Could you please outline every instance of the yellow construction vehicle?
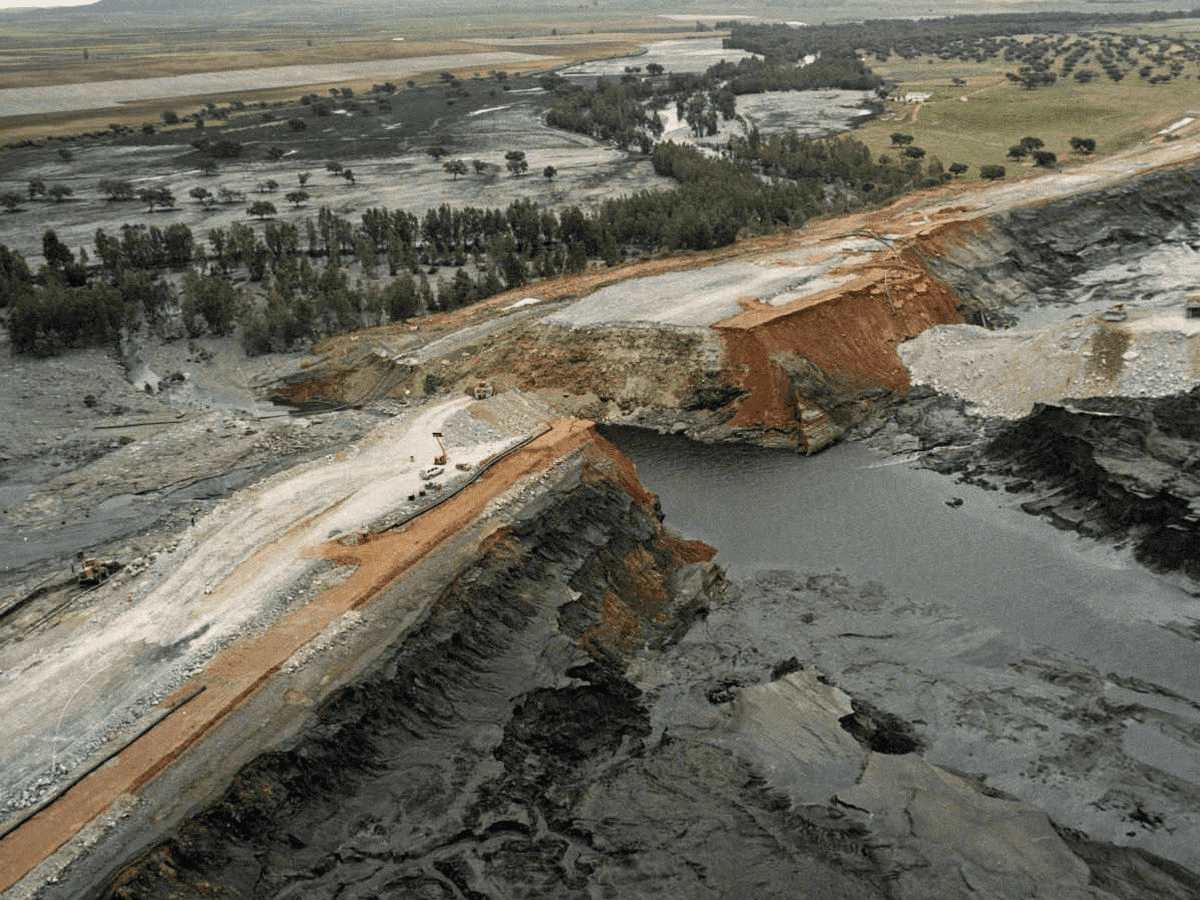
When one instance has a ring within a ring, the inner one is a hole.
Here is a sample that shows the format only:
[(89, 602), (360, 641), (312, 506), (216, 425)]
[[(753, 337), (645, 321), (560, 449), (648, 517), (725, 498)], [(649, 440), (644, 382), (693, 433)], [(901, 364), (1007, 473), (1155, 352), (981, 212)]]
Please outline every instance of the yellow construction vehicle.
[(440, 450), (440, 454), (434, 457), (433, 464), (436, 466), (443, 466), (447, 464), (448, 458), (445, 446), (442, 441), (443, 436), (441, 432), (434, 432), (433, 436), (437, 441)]
[(98, 558), (84, 558), (82, 562), (78, 580), (80, 585), (96, 585), (106, 580), (111, 572), (110, 564)]

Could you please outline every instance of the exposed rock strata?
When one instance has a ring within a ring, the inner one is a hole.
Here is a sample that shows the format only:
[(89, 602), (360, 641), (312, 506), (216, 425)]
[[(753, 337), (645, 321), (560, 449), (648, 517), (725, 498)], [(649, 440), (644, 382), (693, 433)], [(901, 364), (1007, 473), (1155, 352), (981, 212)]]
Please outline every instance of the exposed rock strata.
[[(1197, 246), (1200, 239), (1200, 170), (1194, 163), (1153, 170), (1121, 182), (999, 212), (986, 218), (943, 223), (929, 229), (919, 240), (926, 264), (970, 304), (985, 311), (980, 324), (988, 324), (987, 314), (1038, 295), (1050, 302), (1062, 302), (1061, 288), (1080, 276), (1114, 260), (1128, 260), (1167, 240), (1180, 240)], [(1113, 302), (1128, 301), (1129, 295), (1112, 296)]]
[(1060, 527), (1094, 537), (1131, 539), (1140, 562), (1158, 570), (1179, 570), (1192, 577), (1200, 577), (1200, 387), (1185, 395), (1145, 400), (1097, 398), (1062, 406), (1040, 405), (1032, 415), (1006, 428), (986, 449), (987, 462), (968, 468), (974, 477), (1001, 475), (1013, 490), (1038, 490), (1039, 495), (1023, 504), (1026, 511), (1046, 517)]

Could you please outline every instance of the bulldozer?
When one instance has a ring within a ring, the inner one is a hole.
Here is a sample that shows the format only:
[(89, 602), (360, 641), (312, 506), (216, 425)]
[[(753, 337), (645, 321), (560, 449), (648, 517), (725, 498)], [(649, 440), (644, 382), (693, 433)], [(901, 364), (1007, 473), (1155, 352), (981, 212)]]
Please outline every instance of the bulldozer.
[(78, 580), (80, 585), (89, 586), (97, 585), (106, 580), (114, 569), (109, 563), (94, 557), (82, 559)]

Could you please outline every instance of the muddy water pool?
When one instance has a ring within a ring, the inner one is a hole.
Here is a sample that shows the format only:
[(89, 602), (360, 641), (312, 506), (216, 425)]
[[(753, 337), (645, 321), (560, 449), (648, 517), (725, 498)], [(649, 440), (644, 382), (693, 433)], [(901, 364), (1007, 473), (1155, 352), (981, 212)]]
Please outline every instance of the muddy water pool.
[(990, 785), (1043, 807), (1055, 821), (1109, 842), (1140, 847), (1196, 869), (1200, 866), (1200, 665), (1200, 651), (1190, 629), (1200, 617), (1196, 586), (1152, 574), (1123, 550), (1064, 533), (1020, 510), (1021, 496), (983, 490), (854, 444), (837, 445), (814, 457), (743, 447), (712, 446), (631, 429), (603, 430), (635, 462), (643, 485), (659, 496), (669, 529), (712, 545), (735, 587), (734, 613), (720, 639), (785, 658), (792, 654), (829, 672), (840, 686), (918, 724), (930, 761), (978, 775)]
[(843, 573), (854, 582), (880, 582), (890, 593), (940, 602), (1001, 628), (1010, 639), (1026, 645), (1053, 644), (1103, 667), (1125, 670), (1200, 699), (1197, 645), (1159, 627), (1163, 622), (1200, 617), (1200, 602), (1181, 587), (1145, 570), (1124, 553), (1059, 531), (1019, 510), (1020, 497), (974, 487), (852, 444), (838, 445), (814, 457), (743, 447), (712, 446), (635, 430), (613, 429), (604, 432), (635, 461), (644, 486), (659, 495), (669, 528), (718, 548), (718, 559), (735, 578), (763, 568)]

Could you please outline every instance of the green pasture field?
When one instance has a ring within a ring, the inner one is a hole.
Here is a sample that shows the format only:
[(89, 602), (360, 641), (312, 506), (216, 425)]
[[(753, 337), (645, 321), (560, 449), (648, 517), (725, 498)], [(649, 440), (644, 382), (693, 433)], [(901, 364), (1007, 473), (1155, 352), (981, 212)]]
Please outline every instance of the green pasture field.
[[(971, 166), (964, 178), (978, 178), (979, 166), (991, 164), (1004, 165), (1011, 177), (1034, 168), (1030, 161), (1016, 162), (1006, 158), (1008, 148), (1027, 136), (1039, 137), (1063, 166), (1083, 158), (1071, 150), (1069, 142), (1073, 136), (1095, 139), (1099, 157), (1150, 139), (1156, 133), (1200, 108), (1200, 67), (1189, 61), (1182, 77), (1152, 86), (1132, 71), (1116, 84), (1102, 74), (1088, 85), (1061, 76), (1054, 85), (1028, 90), (1007, 80), (1003, 74), (1017, 65), (999, 60), (973, 64), (930, 57), (873, 64), (873, 71), (900, 84), (893, 94), (896, 98), (910, 92), (930, 92), (930, 100), (921, 104), (888, 102), (888, 113), (867, 124), (856, 134), (877, 154), (887, 154), (900, 163), (902, 149), (891, 144), (890, 135), (896, 132), (913, 135), (913, 145), (926, 149), (925, 163), (935, 156), (947, 167), (955, 161)], [(951, 78), (965, 79), (966, 86), (952, 85)]]
[(1200, 21), (1193, 19), (1180, 19), (1149, 23), (1137, 23), (1108, 27), (1104, 30), (1115, 33), (1128, 34), (1150, 37), (1164, 36), (1194, 40), (1200, 40)]

